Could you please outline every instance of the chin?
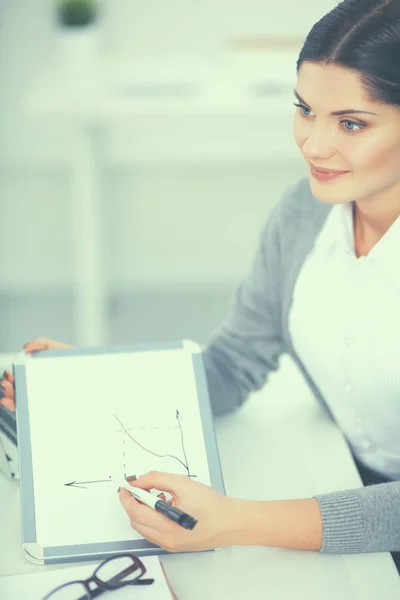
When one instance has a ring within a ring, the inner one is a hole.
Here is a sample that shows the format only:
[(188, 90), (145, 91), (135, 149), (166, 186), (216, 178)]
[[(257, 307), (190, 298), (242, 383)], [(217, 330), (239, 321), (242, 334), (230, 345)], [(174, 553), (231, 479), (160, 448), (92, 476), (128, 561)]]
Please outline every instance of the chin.
[(329, 184), (316, 182), (312, 177), (309, 178), (311, 191), (314, 197), (324, 203), (333, 205), (336, 204), (341, 204), (352, 201), (354, 197), (348, 190), (342, 189), (334, 184)]

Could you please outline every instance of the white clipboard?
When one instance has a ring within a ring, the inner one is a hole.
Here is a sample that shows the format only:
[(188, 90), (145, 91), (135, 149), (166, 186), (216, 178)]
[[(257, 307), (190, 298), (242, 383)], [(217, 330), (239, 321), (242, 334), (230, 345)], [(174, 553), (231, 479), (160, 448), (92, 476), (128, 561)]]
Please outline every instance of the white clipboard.
[(120, 477), (155, 470), (185, 474), (224, 493), (224, 487), (205, 374), (200, 347), (194, 342), (182, 340), (175, 342), (117, 347), (51, 350), (29, 355), (20, 355), (13, 364), (17, 402), (17, 423), (21, 494), (22, 544), (27, 559), (39, 564), (102, 559), (118, 553), (133, 552), (138, 555), (163, 554), (163, 550), (145, 539), (132, 529), (113, 486), (114, 476)]

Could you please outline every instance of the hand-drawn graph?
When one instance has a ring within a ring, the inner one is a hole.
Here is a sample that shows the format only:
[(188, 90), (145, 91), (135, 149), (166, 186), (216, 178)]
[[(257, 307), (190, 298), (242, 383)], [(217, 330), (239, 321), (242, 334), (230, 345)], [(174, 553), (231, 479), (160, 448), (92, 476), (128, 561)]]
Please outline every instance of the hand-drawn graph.
[[(174, 419), (169, 419), (168, 423), (160, 424), (156, 426), (146, 426), (141, 424), (125, 426), (117, 414), (113, 415), (117, 423), (117, 440), (120, 446), (119, 469), (121, 477), (125, 478), (131, 475), (137, 475), (152, 470), (157, 470), (187, 475), (190, 479), (198, 477), (191, 472), (187, 456), (185, 445), (184, 425), (181, 413), (176, 409)], [(87, 488), (91, 484), (96, 484), (112, 482), (112, 475), (99, 479), (88, 479), (84, 481), (73, 481), (63, 484), (69, 487)]]
[(145, 470), (160, 470), (178, 472), (182, 472), (190, 477), (195, 477), (191, 474), (186, 453), (181, 413), (176, 408), (175, 417), (175, 422), (169, 426), (135, 427), (126, 428), (116, 414), (114, 416), (120, 426), (124, 477), (130, 475), (127, 471), (133, 469), (136, 465), (142, 469), (145, 464)]

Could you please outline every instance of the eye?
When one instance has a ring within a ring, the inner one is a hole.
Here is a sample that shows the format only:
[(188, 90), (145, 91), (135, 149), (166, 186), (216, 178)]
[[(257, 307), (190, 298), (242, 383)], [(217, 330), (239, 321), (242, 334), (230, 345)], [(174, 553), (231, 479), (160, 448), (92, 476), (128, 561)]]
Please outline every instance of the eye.
[[(358, 123), (348, 119), (345, 119), (339, 122), (342, 124), (346, 133), (355, 134), (359, 132), (367, 126), (364, 124)], [(301, 109), (301, 113), (303, 117), (310, 117), (312, 114), (312, 110), (308, 107), (301, 103), (294, 102), (294, 106), (295, 106)]]
[(365, 125), (349, 120), (345, 119), (347, 120), (342, 120), (341, 122), (344, 126), (345, 131), (351, 133), (356, 133), (362, 130), (365, 126)]
[[(295, 106), (301, 109), (303, 115), (306, 116), (310, 116), (311, 111), (312, 113), (311, 109), (300, 103), (298, 103), (294, 102), (294, 106)], [(305, 112), (308, 111), (310, 112)]]

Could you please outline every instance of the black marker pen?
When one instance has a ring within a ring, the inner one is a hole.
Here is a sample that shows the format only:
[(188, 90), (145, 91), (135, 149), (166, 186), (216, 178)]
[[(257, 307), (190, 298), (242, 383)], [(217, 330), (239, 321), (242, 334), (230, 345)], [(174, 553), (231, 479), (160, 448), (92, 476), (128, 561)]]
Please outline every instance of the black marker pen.
[(197, 520), (177, 508), (171, 506), (157, 496), (140, 488), (131, 486), (125, 481), (119, 483), (119, 487), (126, 489), (134, 498), (152, 508), (153, 508), (168, 518), (186, 529), (192, 530), (196, 524)]

